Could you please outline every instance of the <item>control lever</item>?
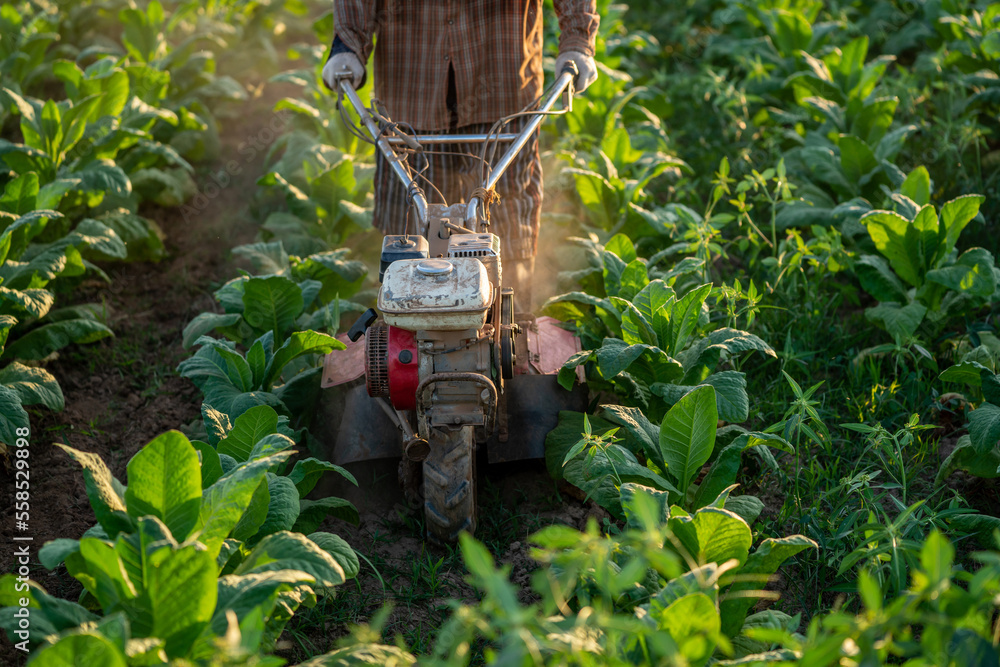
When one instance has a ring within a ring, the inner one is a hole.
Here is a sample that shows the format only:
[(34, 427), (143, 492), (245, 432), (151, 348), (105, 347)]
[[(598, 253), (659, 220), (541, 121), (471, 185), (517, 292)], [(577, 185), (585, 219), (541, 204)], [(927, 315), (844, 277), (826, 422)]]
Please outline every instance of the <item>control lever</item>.
[(348, 338), (353, 342), (357, 342), (370, 326), (377, 320), (378, 316), (377, 312), (373, 309), (369, 307), (358, 319), (352, 326), (348, 333)]

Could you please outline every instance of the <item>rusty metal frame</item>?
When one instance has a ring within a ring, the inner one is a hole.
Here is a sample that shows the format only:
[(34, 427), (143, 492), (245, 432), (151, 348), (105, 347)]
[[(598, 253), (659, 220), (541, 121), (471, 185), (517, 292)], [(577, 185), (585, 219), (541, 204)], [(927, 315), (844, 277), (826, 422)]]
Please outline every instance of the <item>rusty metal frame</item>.
[[(498, 402), (498, 392), (495, 384), (486, 376), (479, 373), (467, 372), (443, 372), (432, 374), (419, 383), (416, 393), (416, 408), (419, 432), (423, 437), (427, 437), (431, 426), (428, 422), (427, 413), (432, 407), (434, 385), (439, 383), (448, 382), (465, 382), (478, 385), (488, 392), (487, 397), (483, 398), (480, 391), (480, 403), (483, 407), (483, 426), (487, 432), (491, 432), (494, 424)], [(457, 425), (479, 425), (463, 422)]]

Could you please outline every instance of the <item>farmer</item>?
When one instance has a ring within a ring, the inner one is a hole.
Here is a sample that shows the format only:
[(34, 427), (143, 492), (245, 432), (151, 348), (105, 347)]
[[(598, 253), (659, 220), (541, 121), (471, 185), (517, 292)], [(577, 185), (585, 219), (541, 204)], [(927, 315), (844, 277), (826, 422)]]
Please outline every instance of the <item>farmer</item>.
[[(487, 133), (496, 120), (518, 112), (536, 100), (543, 90), (542, 0), (334, 0), (335, 40), (322, 74), (325, 84), (335, 90), (337, 74), (350, 73), (355, 89), (363, 85), (375, 34), (374, 93), (393, 121), (406, 123), (418, 133)], [(491, 230), (500, 237), (505, 276), (523, 306), (530, 306), (530, 289), (540, 223), (542, 192), (542, 176), (537, 140), (533, 138), (496, 185), (500, 200), (490, 208)], [(572, 60), (579, 72), (574, 85), (579, 93), (598, 77), (593, 55), (599, 21), (595, 0), (553, 0), (561, 31), (556, 73)], [(432, 182), (450, 204), (460, 203), (480, 185), (479, 144), (446, 144), (425, 156), (430, 164), (418, 182), (433, 203), (437, 195)], [(377, 150), (376, 159), (374, 225), (385, 234), (404, 234), (407, 223), (406, 191)], [(527, 120), (523, 117), (510, 123), (504, 131), (518, 132)], [(424, 167), (422, 157), (414, 166)]]

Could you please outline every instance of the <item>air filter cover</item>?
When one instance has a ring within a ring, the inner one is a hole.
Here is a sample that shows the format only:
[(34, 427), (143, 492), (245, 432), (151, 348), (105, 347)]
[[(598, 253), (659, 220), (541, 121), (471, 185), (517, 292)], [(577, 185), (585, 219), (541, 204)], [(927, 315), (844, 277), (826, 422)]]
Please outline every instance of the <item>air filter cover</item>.
[(461, 258), (439, 258), (423, 260), (397, 260), (387, 268), (377, 302), (378, 308), (388, 324), (410, 330), (453, 331), (482, 327), (493, 298), (493, 291), (486, 268), (481, 261), (473, 257)]

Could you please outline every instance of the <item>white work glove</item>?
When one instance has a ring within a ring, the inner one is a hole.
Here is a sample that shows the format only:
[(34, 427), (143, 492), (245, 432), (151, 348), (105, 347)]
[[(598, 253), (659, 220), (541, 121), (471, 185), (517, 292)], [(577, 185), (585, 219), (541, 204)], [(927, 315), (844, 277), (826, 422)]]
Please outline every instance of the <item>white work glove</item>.
[(336, 76), (343, 73), (350, 73), (353, 87), (358, 90), (364, 79), (365, 70), (364, 66), (353, 52), (344, 52), (333, 55), (326, 63), (322, 72), (322, 76), (323, 80), (330, 89), (336, 91), (338, 87)]
[(556, 60), (555, 71), (556, 76), (560, 75), (564, 67), (568, 62), (572, 61), (577, 65), (578, 75), (574, 83), (576, 93), (582, 92), (594, 82), (597, 78), (598, 74), (595, 61), (593, 57), (576, 51), (567, 51), (560, 54)]

